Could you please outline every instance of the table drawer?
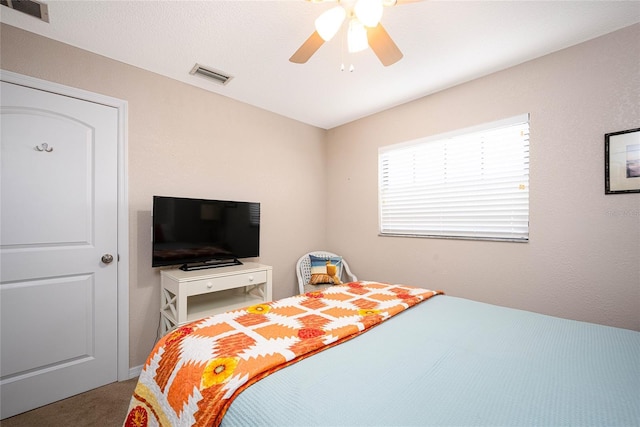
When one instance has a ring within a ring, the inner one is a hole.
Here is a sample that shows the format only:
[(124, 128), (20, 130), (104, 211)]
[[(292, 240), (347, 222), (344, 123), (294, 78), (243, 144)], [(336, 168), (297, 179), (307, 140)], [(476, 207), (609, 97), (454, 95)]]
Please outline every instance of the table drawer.
[(234, 275), (196, 280), (190, 281), (182, 285), (183, 287), (180, 291), (186, 291), (186, 295), (197, 295), (205, 293), (214, 292), (228, 289), (261, 284), (266, 283), (267, 279), (267, 271), (255, 271)]

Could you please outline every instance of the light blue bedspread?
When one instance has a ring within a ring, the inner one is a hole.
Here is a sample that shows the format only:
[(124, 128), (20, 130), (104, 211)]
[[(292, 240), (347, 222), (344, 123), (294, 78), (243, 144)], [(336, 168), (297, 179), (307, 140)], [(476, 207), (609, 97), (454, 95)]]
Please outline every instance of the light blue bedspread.
[(640, 426), (640, 332), (568, 320), (446, 296), (436, 296), (402, 313), (356, 338), (279, 371), (251, 386), (238, 396), (223, 419), (222, 426), (531, 426)]

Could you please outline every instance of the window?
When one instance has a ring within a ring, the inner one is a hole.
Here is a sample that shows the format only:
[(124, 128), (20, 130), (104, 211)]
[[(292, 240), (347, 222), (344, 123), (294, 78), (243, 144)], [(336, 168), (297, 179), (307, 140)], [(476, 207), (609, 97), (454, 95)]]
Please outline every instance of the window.
[(529, 115), (515, 117), (455, 132), (379, 148), (379, 226), (381, 235), (426, 237), (461, 238), (495, 240), (528, 241), (529, 207)]

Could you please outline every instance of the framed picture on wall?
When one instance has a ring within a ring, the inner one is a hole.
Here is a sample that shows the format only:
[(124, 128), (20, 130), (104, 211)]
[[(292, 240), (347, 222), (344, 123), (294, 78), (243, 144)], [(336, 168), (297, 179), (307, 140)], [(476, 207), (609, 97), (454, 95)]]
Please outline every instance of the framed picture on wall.
[(640, 128), (639, 128), (605, 134), (605, 194), (636, 193), (640, 193)]

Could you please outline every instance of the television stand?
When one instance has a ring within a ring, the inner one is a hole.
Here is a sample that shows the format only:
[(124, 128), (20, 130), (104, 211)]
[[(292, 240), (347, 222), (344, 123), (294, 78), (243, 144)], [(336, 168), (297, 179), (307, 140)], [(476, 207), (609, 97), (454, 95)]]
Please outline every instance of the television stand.
[(272, 298), (272, 267), (251, 262), (246, 262), (242, 265), (236, 265), (216, 269), (199, 271), (183, 271), (179, 269), (161, 270), (161, 332), (164, 334), (186, 323), (198, 320), (215, 314), (269, 302)]
[(183, 271), (190, 271), (222, 267), (238, 265), (244, 264), (236, 258), (232, 258), (230, 259), (222, 259), (207, 261), (199, 263), (189, 264), (185, 264), (178, 268)]

